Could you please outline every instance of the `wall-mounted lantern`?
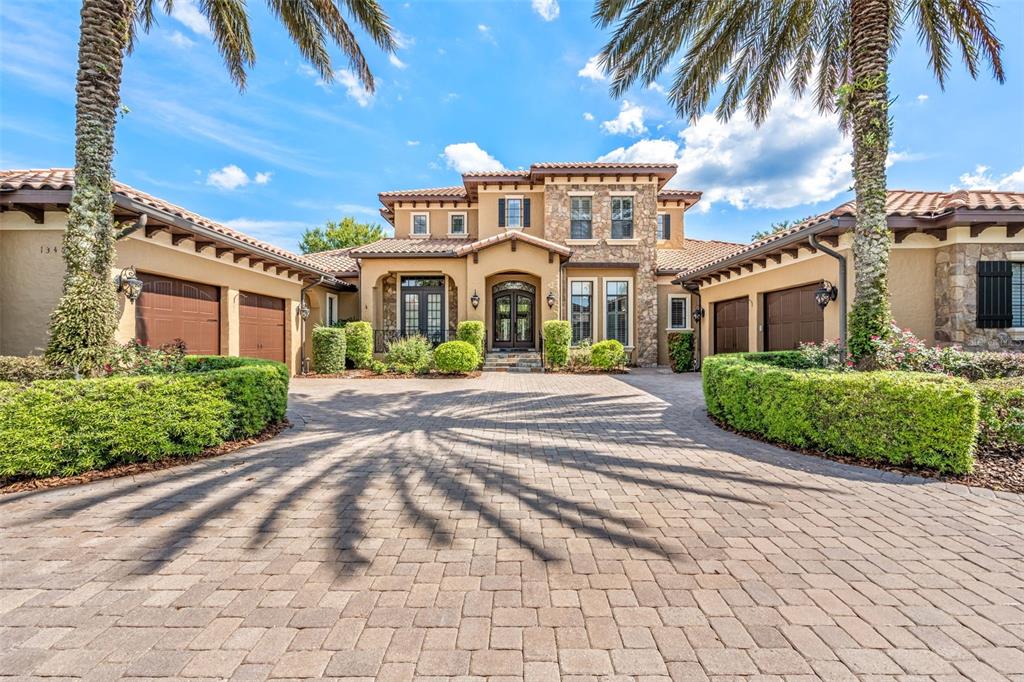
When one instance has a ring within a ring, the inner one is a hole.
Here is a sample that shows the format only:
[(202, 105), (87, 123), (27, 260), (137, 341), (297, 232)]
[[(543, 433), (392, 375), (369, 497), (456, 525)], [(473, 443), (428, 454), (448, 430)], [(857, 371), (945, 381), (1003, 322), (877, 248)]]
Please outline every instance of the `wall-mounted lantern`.
[(698, 307), (692, 312), (692, 317), (695, 323), (699, 324), (705, 315), (705, 309), (702, 307)]
[(838, 293), (838, 288), (827, 280), (823, 280), (822, 285), (815, 293), (815, 301), (822, 309), (826, 308), (830, 302), (836, 300)]
[(480, 297), (475, 289), (470, 299), (471, 304), (474, 309), (478, 308), (480, 301)]
[(123, 294), (128, 301), (134, 303), (138, 299), (142, 292), (143, 288), (143, 282), (137, 276), (134, 266), (130, 266), (125, 268), (115, 277), (114, 281), (116, 289), (119, 293)]
[(554, 297), (553, 292), (549, 291), (546, 298), (546, 301), (549, 308), (553, 308), (556, 302)]
[(304, 300), (300, 305), (298, 311), (300, 316), (302, 320), (307, 320), (310, 314), (311, 310), (307, 303)]

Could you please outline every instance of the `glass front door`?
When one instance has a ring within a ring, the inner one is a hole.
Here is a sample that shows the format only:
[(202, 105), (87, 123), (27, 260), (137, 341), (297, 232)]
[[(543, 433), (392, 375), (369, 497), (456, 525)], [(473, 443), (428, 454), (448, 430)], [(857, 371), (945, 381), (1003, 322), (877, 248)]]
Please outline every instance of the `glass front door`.
[(404, 277), (402, 281), (401, 294), (401, 331), (403, 336), (422, 335), (428, 338), (434, 345), (444, 342), (445, 323), (444, 316), (444, 292), (443, 279), (439, 277)]
[(493, 295), (493, 347), (501, 349), (534, 349), (534, 312), (535, 298), (532, 286), (519, 282), (506, 282), (496, 286)]

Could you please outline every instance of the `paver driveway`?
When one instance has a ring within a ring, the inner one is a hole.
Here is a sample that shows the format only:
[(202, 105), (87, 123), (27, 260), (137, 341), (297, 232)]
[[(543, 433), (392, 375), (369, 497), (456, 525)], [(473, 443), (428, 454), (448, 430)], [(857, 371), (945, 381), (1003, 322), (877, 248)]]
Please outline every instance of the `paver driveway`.
[(359, 676), (398, 679), (468, 675), (534, 679), (671, 676), (675, 680), (757, 679), (1022, 679), (1024, 674), (1024, 504), (1019, 496), (978, 493), (802, 457), (720, 431), (704, 418), (696, 377), (641, 371), (628, 377), (489, 375), (473, 380), (294, 381), (291, 429), (273, 441), (224, 457), (152, 475), (0, 499), (3, 600), (0, 615), (0, 673), (30, 676), (267, 678)]

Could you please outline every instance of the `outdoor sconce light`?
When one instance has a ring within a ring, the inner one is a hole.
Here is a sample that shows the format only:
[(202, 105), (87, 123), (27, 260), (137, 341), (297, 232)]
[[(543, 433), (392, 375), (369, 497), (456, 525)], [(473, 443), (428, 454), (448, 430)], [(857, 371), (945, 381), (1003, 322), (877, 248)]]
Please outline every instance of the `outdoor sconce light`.
[(303, 320), (307, 320), (310, 314), (311, 310), (309, 306), (304, 302), (302, 302), (299, 307), (298, 311), (302, 319)]
[(838, 287), (827, 281), (823, 281), (821, 287), (815, 293), (815, 301), (823, 310), (832, 301), (836, 300), (838, 293)]
[(474, 309), (478, 308), (480, 301), (480, 297), (475, 289), (474, 292), (470, 299), (471, 304)]
[(136, 271), (133, 265), (123, 269), (119, 275), (115, 276), (114, 282), (117, 291), (125, 296), (128, 301), (134, 303), (138, 299), (142, 292), (143, 286), (143, 282), (137, 278)]
[(554, 297), (553, 292), (549, 291), (546, 298), (546, 301), (549, 308), (553, 308), (556, 302)]
[(702, 307), (698, 307), (693, 311), (692, 315), (694, 322), (699, 324), (705, 314), (705, 309)]

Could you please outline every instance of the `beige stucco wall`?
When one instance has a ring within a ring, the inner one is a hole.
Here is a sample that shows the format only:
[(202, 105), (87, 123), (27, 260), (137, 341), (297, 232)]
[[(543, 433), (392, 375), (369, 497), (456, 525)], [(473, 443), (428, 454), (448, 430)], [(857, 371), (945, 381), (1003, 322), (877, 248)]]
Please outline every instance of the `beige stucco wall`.
[(657, 240), (657, 248), (665, 248), (678, 249), (682, 248), (685, 237), (685, 206), (677, 206), (675, 202), (667, 202), (659, 201), (657, 205), (657, 213), (660, 214), (664, 213), (670, 215), (670, 230), (671, 232), (669, 240)]
[(492, 188), (479, 190), (479, 238), (482, 239), (504, 233), (506, 228), (498, 226), (498, 202), (499, 198), (518, 197), (530, 199), (530, 228), (524, 228), (524, 232), (534, 236), (545, 238), (544, 208), (544, 193), (542, 187), (536, 186), (532, 191), (525, 185), (520, 186), (519, 190), (513, 189), (511, 185), (507, 185), (502, 189)]
[(478, 222), (478, 211), (476, 206), (465, 202), (448, 202), (441, 206), (434, 200), (429, 208), (421, 200), (415, 208), (410, 201), (394, 206), (394, 229), (396, 238), (412, 238), (412, 217), (414, 213), (428, 213), (429, 239), (442, 239), (449, 238), (449, 213), (465, 213), (467, 217), (468, 233), (467, 239), (476, 239), (479, 233)]
[[(0, 215), (0, 316), (0, 354), (26, 354), (36, 352), (45, 346), (48, 332), (48, 316), (60, 297), (64, 268), (60, 250), (66, 218), (63, 212), (46, 213), (44, 225), (36, 225), (21, 213), (7, 212)], [(118, 243), (112, 277), (128, 266), (135, 266), (138, 271), (188, 280), (219, 287), (221, 296), (221, 353), (236, 355), (239, 349), (238, 302), (239, 292), (246, 291), (286, 299), (286, 321), (285, 336), (286, 362), (293, 372), (298, 368), (301, 342), (298, 309), (298, 299), (302, 284), (297, 278), (249, 268), (246, 261), (236, 264), (229, 253), (218, 259), (212, 247), (196, 254), (190, 240), (173, 247), (167, 233), (157, 233), (151, 240), (137, 233)], [(123, 343), (135, 337), (135, 306), (122, 297), (117, 340)]]
[(688, 300), (687, 311), (687, 330), (692, 330), (692, 298), (681, 286), (670, 283), (673, 277), (667, 276), (658, 276), (658, 365), (671, 365), (668, 349), (668, 336), (670, 332), (685, 331), (669, 329), (670, 322), (669, 309), (669, 295), (681, 296)]

